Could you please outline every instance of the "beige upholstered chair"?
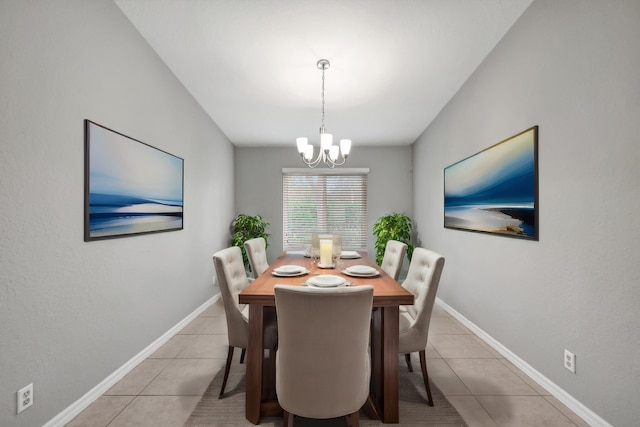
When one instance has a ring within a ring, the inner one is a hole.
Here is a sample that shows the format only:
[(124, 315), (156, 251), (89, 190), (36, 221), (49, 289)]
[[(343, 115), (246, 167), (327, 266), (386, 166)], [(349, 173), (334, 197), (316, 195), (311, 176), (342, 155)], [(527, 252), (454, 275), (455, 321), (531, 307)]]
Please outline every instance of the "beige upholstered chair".
[[(233, 356), (234, 348), (242, 348), (241, 360), (242, 364), (248, 343), (248, 307), (238, 304), (238, 294), (249, 284), (245, 269), (241, 251), (239, 247), (233, 246), (216, 252), (213, 256), (213, 260), (219, 285), (221, 291), (227, 324), (229, 346), (223, 382), (219, 395), (219, 399), (223, 395), (227, 380)], [(264, 342), (265, 348), (275, 349), (277, 342), (277, 326), (274, 318), (271, 322), (266, 324)]]
[(264, 238), (260, 237), (245, 241), (244, 246), (246, 251), (253, 277), (256, 278), (264, 272), (269, 266), (266, 253), (266, 243)]
[(389, 240), (386, 245), (381, 267), (387, 274), (397, 280), (401, 270), (407, 249), (407, 244), (394, 240)]
[(370, 357), (368, 353), (369, 331), (373, 297), (373, 286), (363, 286), (332, 288), (317, 288), (283, 285), (275, 285), (275, 293), (278, 327), (278, 347), (276, 359), (276, 390), (279, 402), (284, 411), (284, 427), (292, 426), (294, 414), (307, 418), (324, 419), (346, 416), (348, 425), (359, 426), (359, 411), (368, 399), (370, 384)]
[(415, 248), (409, 268), (407, 277), (401, 285), (414, 295), (415, 301), (414, 305), (402, 306), (400, 311), (399, 326), (399, 353), (405, 355), (405, 359), (409, 369), (412, 373), (410, 352), (418, 352), (424, 381), (428, 397), (428, 404), (433, 407), (433, 401), (429, 384), (426, 362), (425, 351), (427, 344), (429, 325), (438, 286), (445, 260), (440, 254), (423, 248)]

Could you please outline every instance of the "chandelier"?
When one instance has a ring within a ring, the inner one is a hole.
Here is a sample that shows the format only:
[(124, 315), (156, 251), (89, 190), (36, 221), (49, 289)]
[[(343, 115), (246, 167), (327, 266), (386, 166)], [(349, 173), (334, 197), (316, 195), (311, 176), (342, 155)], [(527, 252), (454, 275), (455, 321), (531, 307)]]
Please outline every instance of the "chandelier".
[(330, 67), (330, 62), (324, 58), (317, 61), (317, 68), (322, 70), (322, 113), (321, 126), (319, 131), (320, 135), (320, 147), (317, 158), (313, 161), (314, 150), (314, 146), (308, 143), (308, 139), (305, 137), (296, 138), (297, 148), (303, 162), (310, 168), (315, 168), (322, 162), (330, 168), (344, 164), (350, 152), (351, 146), (351, 140), (347, 139), (340, 139), (340, 145), (333, 145), (333, 134), (327, 133), (324, 125), (325, 111), (324, 113), (325, 99), (324, 95), (325, 77), (325, 70)]

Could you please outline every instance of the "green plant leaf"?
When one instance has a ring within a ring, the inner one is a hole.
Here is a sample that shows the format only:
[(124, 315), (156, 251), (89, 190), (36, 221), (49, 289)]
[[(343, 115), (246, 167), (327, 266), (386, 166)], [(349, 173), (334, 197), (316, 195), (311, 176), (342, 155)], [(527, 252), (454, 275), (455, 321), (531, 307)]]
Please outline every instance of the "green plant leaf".
[(407, 254), (409, 261), (411, 259), (414, 247), (411, 243), (412, 221), (408, 216), (398, 213), (382, 216), (374, 223), (372, 231), (376, 239), (374, 246), (376, 253), (376, 264), (381, 265), (388, 240), (396, 240), (407, 244)]
[(245, 268), (249, 268), (248, 258), (244, 246), (244, 242), (251, 239), (261, 237), (265, 239), (266, 247), (269, 245), (268, 239), (270, 234), (265, 232), (269, 225), (260, 215), (251, 216), (243, 214), (239, 214), (234, 220), (232, 224), (232, 237), (231, 242), (233, 246), (238, 246), (241, 250), (243, 257)]

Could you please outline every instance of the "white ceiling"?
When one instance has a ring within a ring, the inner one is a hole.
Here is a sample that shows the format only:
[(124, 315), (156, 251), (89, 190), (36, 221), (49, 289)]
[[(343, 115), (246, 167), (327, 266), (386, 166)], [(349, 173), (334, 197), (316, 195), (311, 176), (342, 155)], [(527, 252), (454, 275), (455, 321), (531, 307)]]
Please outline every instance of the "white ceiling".
[(308, 136), (310, 142), (317, 142), (321, 116), (321, 71), (316, 68), (317, 59), (329, 59), (332, 65), (325, 73), (325, 126), (335, 139), (351, 138), (354, 145), (408, 145), (414, 142), (529, 5), (531, 0), (114, 0), (145, 39), (233, 143), (238, 146), (293, 146), (297, 136)]

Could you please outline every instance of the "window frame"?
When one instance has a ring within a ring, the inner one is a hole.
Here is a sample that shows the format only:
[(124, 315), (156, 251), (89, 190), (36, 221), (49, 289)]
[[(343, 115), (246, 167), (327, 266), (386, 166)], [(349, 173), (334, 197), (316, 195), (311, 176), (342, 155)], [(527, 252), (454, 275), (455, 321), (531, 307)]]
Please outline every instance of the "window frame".
[[(304, 241), (297, 239), (290, 241), (289, 201), (291, 196), (290, 191), (285, 187), (288, 185), (285, 181), (287, 176), (299, 176), (318, 177), (320, 178), (330, 176), (358, 176), (362, 178), (362, 192), (360, 196), (363, 201), (362, 206), (360, 223), (361, 229), (353, 236), (343, 237), (343, 249), (355, 250), (358, 249), (366, 249), (368, 237), (368, 220), (367, 216), (368, 204), (368, 180), (369, 168), (314, 169), (302, 168), (282, 168), (282, 184), (283, 206), (282, 210), (283, 222), (282, 242), (284, 251), (299, 250), (311, 243), (311, 233), (317, 232), (322, 233), (330, 233), (345, 234), (328, 225), (327, 215), (329, 210), (326, 205), (327, 201), (327, 181), (324, 180), (321, 199), (315, 206), (325, 203), (325, 208), (316, 213), (319, 215), (323, 214), (324, 219), (322, 225), (318, 225), (315, 229), (309, 229), (309, 234), (308, 239), (305, 237)], [(321, 223), (320, 218), (317, 223)]]

